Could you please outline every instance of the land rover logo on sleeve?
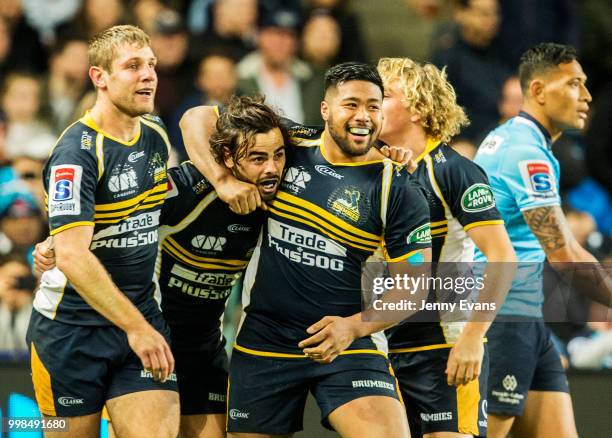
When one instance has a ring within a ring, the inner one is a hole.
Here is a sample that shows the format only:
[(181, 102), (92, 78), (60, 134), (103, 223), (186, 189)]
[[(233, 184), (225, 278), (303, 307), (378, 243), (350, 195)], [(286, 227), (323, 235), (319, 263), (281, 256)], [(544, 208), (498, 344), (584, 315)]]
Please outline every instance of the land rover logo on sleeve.
[(468, 213), (480, 212), (495, 207), (495, 199), (492, 190), (488, 185), (481, 183), (477, 183), (469, 187), (464, 193), (461, 199), (461, 206), (462, 210)]
[(407, 237), (407, 241), (408, 245), (416, 243), (431, 243), (431, 230), (430, 223), (425, 223), (412, 231)]

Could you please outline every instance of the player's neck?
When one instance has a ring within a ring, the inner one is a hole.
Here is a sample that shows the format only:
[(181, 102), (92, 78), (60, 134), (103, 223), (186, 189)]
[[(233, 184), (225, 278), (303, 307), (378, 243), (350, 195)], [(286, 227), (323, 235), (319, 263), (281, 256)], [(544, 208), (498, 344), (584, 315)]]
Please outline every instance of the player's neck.
[(562, 135), (563, 131), (555, 126), (550, 119), (539, 107), (529, 101), (525, 101), (522, 106), (521, 110), (527, 113), (541, 124), (548, 132), (551, 137), (552, 142), (556, 141), (561, 135)]
[(98, 99), (93, 107), (90, 111), (90, 116), (99, 128), (106, 133), (120, 140), (127, 142), (133, 139), (138, 135), (140, 127), (139, 116), (133, 117), (121, 111), (115, 106), (108, 102)]
[(380, 139), (389, 146), (398, 147), (412, 151), (414, 157), (418, 157), (426, 149), (428, 137), (424, 129), (420, 126), (410, 124), (405, 126), (405, 129), (395, 134)]

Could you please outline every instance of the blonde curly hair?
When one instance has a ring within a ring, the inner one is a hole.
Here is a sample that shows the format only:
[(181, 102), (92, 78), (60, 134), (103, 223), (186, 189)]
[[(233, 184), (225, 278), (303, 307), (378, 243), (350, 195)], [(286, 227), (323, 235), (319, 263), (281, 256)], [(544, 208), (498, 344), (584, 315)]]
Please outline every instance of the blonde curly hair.
[(397, 81), (403, 93), (402, 102), (406, 108), (420, 116), (422, 125), (428, 135), (446, 142), (458, 134), (463, 126), (469, 125), (469, 121), (462, 107), (457, 104), (455, 91), (447, 79), (445, 70), (440, 70), (431, 63), (419, 63), (407, 58), (380, 58), (377, 68), (386, 87)]

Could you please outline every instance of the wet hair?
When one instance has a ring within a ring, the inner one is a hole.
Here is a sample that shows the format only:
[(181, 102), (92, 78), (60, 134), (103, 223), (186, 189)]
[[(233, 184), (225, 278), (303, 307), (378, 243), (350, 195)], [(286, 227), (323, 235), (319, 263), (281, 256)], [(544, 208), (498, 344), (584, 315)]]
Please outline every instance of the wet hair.
[(332, 67), (326, 72), (324, 82), (324, 92), (327, 92), (331, 88), (349, 81), (363, 81), (370, 82), (377, 86), (384, 95), (384, 88), (382, 80), (375, 66), (368, 64), (356, 62), (345, 62)]
[(216, 122), (216, 132), (210, 137), (210, 146), (215, 160), (220, 164), (224, 164), (224, 158), (229, 154), (236, 163), (245, 157), (249, 147), (255, 145), (255, 135), (266, 133), (277, 127), (280, 131), (285, 145), (289, 145), (291, 141), (287, 128), (283, 124), (281, 119), (271, 108), (264, 104), (264, 97), (234, 96)]
[(575, 48), (571, 46), (547, 42), (538, 44), (524, 52), (520, 58), (519, 73), (519, 78), (523, 94), (526, 95), (529, 88), (529, 84), (535, 75), (543, 74), (555, 68), (560, 64), (569, 63), (577, 59), (577, 52)]

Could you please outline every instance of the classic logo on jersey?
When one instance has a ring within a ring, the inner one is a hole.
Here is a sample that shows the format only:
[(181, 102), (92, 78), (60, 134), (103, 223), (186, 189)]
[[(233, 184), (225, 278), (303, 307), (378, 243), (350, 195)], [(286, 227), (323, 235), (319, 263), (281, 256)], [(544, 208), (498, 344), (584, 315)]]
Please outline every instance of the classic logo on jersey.
[(303, 167), (291, 167), (286, 171), (284, 179), (282, 183), (282, 187), (287, 189), (294, 194), (297, 194), (303, 191), (312, 177)]
[(141, 158), (145, 156), (145, 151), (141, 151), (139, 152), (134, 152), (130, 153), (128, 157), (128, 161), (131, 163), (135, 163), (137, 161)]
[(201, 235), (197, 235), (192, 239), (191, 243), (194, 248), (205, 250), (214, 251), (223, 251), (223, 247), (227, 241), (226, 237), (212, 236)]
[(339, 174), (333, 169), (328, 166), (324, 165), (315, 165), (315, 170), (319, 173), (323, 175), (330, 176), (336, 179), (340, 180), (344, 178), (344, 176), (340, 174)]
[(407, 237), (407, 241), (408, 245), (412, 244), (419, 243), (423, 244), (431, 242), (431, 230), (430, 223), (425, 223), (412, 231)]
[(368, 200), (357, 187), (351, 186), (346, 187), (341, 187), (334, 190), (328, 199), (327, 206), (329, 210), (337, 216), (343, 219), (347, 219), (358, 225), (362, 224), (367, 220), (370, 210), (370, 205)]
[(478, 150), (478, 154), (484, 154), (491, 155), (495, 153), (499, 147), (503, 142), (503, 137), (496, 135), (487, 136), (481, 145)]
[(476, 183), (469, 187), (464, 193), (461, 199), (461, 207), (463, 211), (471, 213), (484, 211), (495, 207), (495, 199), (492, 190), (487, 184), (481, 183)]
[(82, 131), (81, 140), (81, 144), (80, 148), (83, 150), (90, 150), (93, 144), (93, 139), (91, 135), (86, 131)]
[(108, 190), (115, 194), (113, 198), (128, 196), (137, 192), (138, 186), (138, 177), (135, 169), (131, 165), (123, 164), (114, 167), (111, 172), (108, 182)]
[(49, 204), (48, 208), (50, 217), (65, 215), (78, 215), (81, 213), (80, 200), (80, 189), (82, 177), (82, 166), (76, 165), (59, 165), (51, 167), (49, 186), (50, 191), (49, 196)]
[(519, 167), (522, 178), (529, 195), (534, 198), (553, 198), (557, 196), (556, 189), (556, 182), (551, 163), (543, 160), (529, 160), (519, 162)]
[(232, 224), (227, 227), (228, 231), (232, 233), (249, 232), (253, 231), (253, 227), (251, 226), (246, 225), (242, 224)]

